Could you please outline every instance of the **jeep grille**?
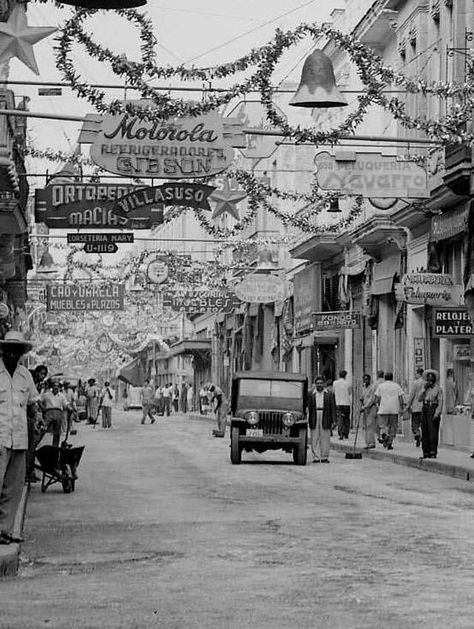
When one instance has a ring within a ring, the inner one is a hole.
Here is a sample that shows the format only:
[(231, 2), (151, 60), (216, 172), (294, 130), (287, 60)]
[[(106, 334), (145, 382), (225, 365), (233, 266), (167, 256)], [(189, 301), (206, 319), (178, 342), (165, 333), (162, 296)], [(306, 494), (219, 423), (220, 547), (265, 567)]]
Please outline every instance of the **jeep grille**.
[(284, 413), (280, 412), (269, 412), (271, 411), (263, 412), (259, 411), (259, 427), (263, 429), (264, 434), (275, 434), (282, 435), (284, 426), (282, 419)]

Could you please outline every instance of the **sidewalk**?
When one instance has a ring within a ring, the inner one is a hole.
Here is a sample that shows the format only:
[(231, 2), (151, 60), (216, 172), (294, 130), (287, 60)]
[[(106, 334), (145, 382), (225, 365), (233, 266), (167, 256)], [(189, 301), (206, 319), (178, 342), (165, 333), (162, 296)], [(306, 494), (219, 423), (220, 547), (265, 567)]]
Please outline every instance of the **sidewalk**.
[[(0, 545), (0, 578), (5, 577), (11, 577), (16, 576), (18, 568), (20, 549), (20, 544), (16, 543), (12, 543), (8, 545)], [(20, 537), (22, 533), (28, 495), (29, 485), (25, 484), (21, 501), (15, 520), (14, 534)]]
[[(394, 442), (392, 450), (388, 451), (379, 443), (375, 449), (365, 450), (363, 436), (359, 433), (356, 451), (362, 453), (362, 457), (375, 459), (419, 469), (423, 471), (436, 473), (474, 482), (474, 459), (470, 458), (470, 451), (463, 451), (449, 447), (439, 447), (437, 459), (422, 459), (422, 453), (421, 448), (416, 448), (414, 444), (397, 437)], [(351, 432), (348, 440), (340, 441), (336, 435), (331, 438), (331, 449), (342, 452), (353, 451), (354, 447), (355, 432)], [(216, 420), (214, 414), (202, 415), (195, 413), (189, 413), (189, 418), (193, 420), (205, 420), (215, 424)]]

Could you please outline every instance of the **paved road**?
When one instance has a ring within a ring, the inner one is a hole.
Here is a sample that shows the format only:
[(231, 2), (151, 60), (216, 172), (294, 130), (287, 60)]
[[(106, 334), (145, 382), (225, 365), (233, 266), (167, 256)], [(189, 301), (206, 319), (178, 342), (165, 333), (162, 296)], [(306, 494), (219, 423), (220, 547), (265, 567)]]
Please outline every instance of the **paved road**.
[(20, 577), (0, 583), (0, 628), (70, 628), (253, 629), (345, 629), (470, 628), (474, 627), (474, 574), (471, 567), (474, 550), (473, 488), (470, 483), (367, 459), (353, 462), (334, 452), (330, 465), (293, 466), (288, 454), (245, 455), (242, 466), (230, 465), (228, 441), (210, 438), (213, 424), (177, 416), (141, 427), (137, 411), (115, 413), (115, 426), (110, 432), (81, 425), (75, 442), (87, 444), (75, 493), (67, 495), (56, 485), (42, 495), (35, 485), (30, 498)]

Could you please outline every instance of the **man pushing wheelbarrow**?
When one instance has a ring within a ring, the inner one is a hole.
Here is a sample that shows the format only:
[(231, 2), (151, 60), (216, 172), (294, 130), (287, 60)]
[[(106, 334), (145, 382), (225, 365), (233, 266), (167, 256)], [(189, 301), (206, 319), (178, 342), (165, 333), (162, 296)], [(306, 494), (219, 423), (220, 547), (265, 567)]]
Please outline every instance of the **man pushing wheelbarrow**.
[(52, 434), (52, 445), (58, 447), (60, 443), (61, 435), (66, 432), (67, 422), (67, 411), (68, 403), (66, 398), (59, 390), (59, 382), (53, 381), (50, 390), (46, 391), (41, 394), (41, 405), (43, 410), (43, 414), (46, 432)]

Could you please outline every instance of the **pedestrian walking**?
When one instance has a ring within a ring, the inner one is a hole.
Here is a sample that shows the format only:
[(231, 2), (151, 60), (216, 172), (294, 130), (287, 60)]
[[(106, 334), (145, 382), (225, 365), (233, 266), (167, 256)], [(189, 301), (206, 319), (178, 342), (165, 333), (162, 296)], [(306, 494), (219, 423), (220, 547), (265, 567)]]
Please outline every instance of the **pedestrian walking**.
[(188, 386), (186, 382), (183, 382), (181, 389), (180, 396), (180, 409), (182, 413), (186, 413), (187, 411), (187, 392)]
[(214, 411), (216, 414), (217, 426), (217, 430), (213, 430), (212, 433), (214, 437), (224, 437), (226, 429), (228, 408), (228, 401), (222, 389), (213, 383), (208, 384), (208, 390), (211, 395), (211, 406), (214, 402)]
[(208, 411), (208, 406), (209, 400), (205, 386), (201, 386), (200, 390), (199, 391), (199, 404), (200, 408), (199, 408), (201, 416), (202, 415), (206, 415)]
[(66, 411), (67, 424), (66, 427), (66, 435), (69, 435), (71, 429), (72, 423), (77, 417), (77, 395), (74, 389), (68, 381), (63, 382), (63, 394), (66, 399), (67, 404)]
[(341, 370), (339, 373), (339, 378), (333, 382), (333, 389), (335, 397), (338, 431), (339, 439), (341, 440), (349, 438), (350, 424), (351, 392), (351, 386), (346, 378), (347, 374), (347, 370)]
[(423, 403), (419, 399), (419, 395), (424, 388), (425, 382), (423, 378), (423, 368), (418, 367), (415, 372), (415, 380), (413, 381), (409, 390), (409, 395), (407, 403), (407, 409), (411, 414), (411, 427), (416, 447), (420, 447), (421, 437), (421, 420)]
[(46, 431), (52, 434), (52, 446), (59, 447), (62, 434), (66, 433), (67, 429), (67, 411), (68, 403), (64, 394), (60, 391), (59, 382), (53, 380), (51, 383), (51, 389), (44, 391), (40, 397), (40, 403), (44, 413)]
[(94, 378), (89, 378), (86, 389), (87, 407), (87, 424), (95, 424), (98, 418), (99, 398), (100, 392), (98, 387)]
[(105, 381), (102, 389), (100, 393), (100, 405), (102, 416), (102, 429), (110, 429), (112, 426), (112, 408), (115, 397), (115, 392), (110, 386), (110, 381)]
[(378, 410), (377, 419), (381, 436), (378, 441), (389, 450), (393, 449), (393, 442), (396, 435), (398, 424), (398, 416), (402, 413), (404, 408), (403, 391), (399, 384), (395, 383), (391, 372), (386, 372), (384, 378), (384, 382), (378, 385), (375, 392), (376, 401), (378, 405)]
[(148, 378), (144, 383), (144, 385), (140, 391), (140, 396), (142, 407), (142, 417), (141, 424), (145, 424), (145, 419), (150, 416), (151, 424), (155, 423), (156, 419), (152, 412), (154, 397), (154, 390)]
[(193, 412), (194, 408), (194, 389), (192, 385), (190, 384), (187, 390), (187, 412), (189, 413)]
[[(28, 435), (28, 447), (26, 457), (26, 470), (25, 481), (32, 483), (36, 482), (40, 479), (36, 475), (34, 465), (36, 448), (41, 438), (42, 434), (41, 428), (43, 425), (42, 414), (37, 405), (34, 407), (30, 405), (27, 409)], [(44, 383), (47, 377), (48, 369), (46, 365), (38, 365), (30, 372), (38, 392), (40, 394), (44, 387)]]
[(0, 359), (0, 544), (18, 543), (24, 540), (20, 537), (16, 537), (14, 531), (15, 517), (20, 504), (25, 479), (26, 455), (28, 444), (28, 432), (27, 409), (28, 405), (34, 406), (33, 411), (37, 413), (38, 421), (42, 419), (37, 405), (40, 396), (29, 370), (19, 363), (21, 356), (32, 350), (32, 344), (26, 340), (20, 331), (9, 330), (0, 342), (0, 348), (2, 355)]
[(371, 449), (376, 447), (377, 406), (375, 397), (376, 385), (371, 382), (371, 377), (368, 373), (363, 376), (363, 385), (361, 397), (361, 412), (363, 420), (363, 424), (366, 444), (364, 449)]
[(170, 416), (171, 402), (172, 397), (173, 393), (173, 388), (171, 383), (164, 386), (162, 391), (163, 405), (163, 414), (166, 414), (166, 416)]
[(160, 385), (158, 385), (155, 390), (154, 399), (154, 403), (156, 411), (158, 415), (163, 415), (164, 413), (163, 391), (163, 387)]
[(311, 447), (313, 459), (313, 463), (329, 463), (330, 439), (331, 429), (336, 423), (336, 407), (334, 394), (325, 389), (323, 377), (318, 375), (314, 381), (314, 385), (308, 397), (308, 419), (311, 435)]
[(423, 454), (423, 458), (436, 458), (438, 446), (440, 421), (443, 408), (443, 393), (440, 387), (437, 383), (438, 376), (438, 372), (432, 369), (427, 369), (423, 374), (424, 384), (418, 398), (422, 403), (421, 430), (421, 438)]
[(179, 411), (179, 407), (180, 393), (179, 388), (177, 384), (175, 384), (173, 388), (173, 391), (172, 400), (174, 412), (176, 413)]

